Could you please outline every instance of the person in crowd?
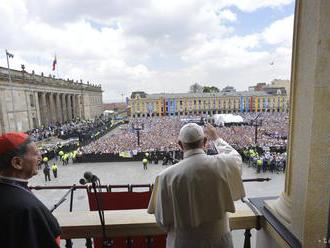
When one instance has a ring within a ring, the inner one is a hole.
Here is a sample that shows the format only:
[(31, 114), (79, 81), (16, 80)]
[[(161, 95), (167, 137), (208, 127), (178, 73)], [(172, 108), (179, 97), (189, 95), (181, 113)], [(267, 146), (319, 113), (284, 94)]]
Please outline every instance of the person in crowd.
[(65, 154), (64, 151), (61, 157), (62, 165), (65, 166), (66, 164), (65, 158)]
[(164, 155), (163, 161), (163, 165), (167, 165), (171, 164), (170, 165), (174, 164), (174, 162), (173, 155), (171, 151), (166, 151)]
[[(228, 248), (233, 247), (227, 212), (235, 212), (234, 201), (238, 200), (245, 196), (245, 192), (241, 178), (241, 168), (242, 162), (240, 154), (226, 142), (220, 138), (215, 128), (211, 124), (206, 124), (206, 137), (202, 127), (194, 123), (190, 123), (183, 126), (180, 131), (178, 136), (179, 144), (184, 153), (184, 159), (180, 162), (164, 170), (156, 177), (148, 208), (148, 213), (154, 214), (158, 225), (162, 228), (167, 231), (167, 239), (166, 248), (203, 247), (224, 247)], [(203, 152), (208, 138), (214, 144), (218, 152), (218, 155), (210, 156)]]
[(60, 248), (60, 236), (61, 230), (57, 221), (43, 203), (38, 200), (30, 190), (28, 186), (28, 180), (38, 173), (38, 164), (41, 163), (41, 155), (34, 142), (30, 139), (28, 135), (23, 133), (7, 133), (0, 136), (0, 196), (1, 200), (0, 209), (0, 216), (1, 220), (0, 231), (0, 246), (8, 248)]
[(148, 160), (145, 156), (142, 161), (143, 165), (143, 169), (146, 170), (147, 170), (148, 162)]
[(256, 161), (257, 165), (257, 173), (260, 173), (261, 171), (263, 162), (261, 161), (263, 161), (262, 158), (263, 157), (258, 157)]
[(48, 165), (49, 158), (46, 156), (45, 155), (42, 159), (44, 166)]
[(57, 178), (57, 174), (58, 168), (56, 164), (57, 163), (53, 163), (52, 167), (51, 168), (51, 169), (53, 173), (54, 178)]
[(44, 167), (43, 171), (45, 178), (45, 182), (50, 181), (51, 181), (50, 176), (50, 168), (48, 164), (45, 164)]
[(262, 171), (265, 172), (267, 171), (267, 162), (268, 160), (266, 156), (264, 156), (262, 160)]
[(286, 165), (286, 158), (284, 154), (283, 161), (283, 165), (282, 172), (285, 173)]
[(63, 157), (64, 153), (61, 149), (58, 153), (60, 160), (62, 160), (62, 155)]
[(160, 155), (160, 153), (158, 149), (156, 149), (156, 151), (154, 153), (154, 163), (157, 164), (158, 164)]
[(274, 154), (271, 160), (270, 165), (270, 169), (271, 173), (273, 173), (276, 167), (276, 155)]
[(149, 161), (147, 162), (150, 162), (150, 156), (149, 152), (145, 152), (144, 157), (145, 158)]

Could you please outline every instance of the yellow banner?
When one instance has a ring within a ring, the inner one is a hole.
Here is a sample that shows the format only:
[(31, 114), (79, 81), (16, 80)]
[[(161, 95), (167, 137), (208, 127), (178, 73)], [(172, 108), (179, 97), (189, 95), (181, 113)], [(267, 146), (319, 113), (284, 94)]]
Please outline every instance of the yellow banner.
[(258, 98), (256, 95), (255, 100), (255, 112), (259, 111), (258, 110)]
[(123, 151), (125, 152), (120, 152), (119, 155), (121, 157), (128, 158), (132, 157), (131, 153), (127, 151)]

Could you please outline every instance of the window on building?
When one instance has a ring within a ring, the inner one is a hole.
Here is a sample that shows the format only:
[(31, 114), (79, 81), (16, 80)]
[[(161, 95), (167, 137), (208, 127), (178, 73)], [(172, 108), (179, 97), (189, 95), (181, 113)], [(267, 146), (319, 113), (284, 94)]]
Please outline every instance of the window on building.
[(35, 102), (34, 95), (32, 94), (30, 94), (30, 105), (31, 107), (35, 107)]
[(33, 128), (37, 128), (38, 125), (36, 117), (34, 117), (33, 116), (32, 121)]

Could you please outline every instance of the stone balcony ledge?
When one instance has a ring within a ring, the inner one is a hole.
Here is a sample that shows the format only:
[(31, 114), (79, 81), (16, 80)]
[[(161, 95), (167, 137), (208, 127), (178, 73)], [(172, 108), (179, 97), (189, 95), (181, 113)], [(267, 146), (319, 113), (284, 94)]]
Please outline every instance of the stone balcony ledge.
[[(104, 211), (106, 230), (107, 237), (130, 236), (138, 236), (140, 235), (145, 236), (162, 234), (166, 233), (156, 224), (154, 215), (148, 214), (146, 209), (138, 209), (134, 210), (108, 210)], [(61, 239), (87, 238), (96, 237), (102, 237), (102, 231), (99, 216), (97, 211), (78, 211), (74, 212), (61, 212), (53, 213), (57, 219), (62, 229)], [(257, 227), (258, 216), (253, 213), (253, 211), (248, 208), (243, 208), (245, 209), (235, 211), (237, 213), (229, 213), (230, 226), (231, 230), (246, 229), (251, 229)]]

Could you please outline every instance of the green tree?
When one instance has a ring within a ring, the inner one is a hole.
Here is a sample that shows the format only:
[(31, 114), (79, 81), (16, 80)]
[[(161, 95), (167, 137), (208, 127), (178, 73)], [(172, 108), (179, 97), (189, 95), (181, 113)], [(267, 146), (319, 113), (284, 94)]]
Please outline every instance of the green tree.
[(203, 89), (203, 91), (201, 92), (206, 93), (217, 93), (221, 91), (216, 87), (214, 86), (204, 86)]
[(203, 92), (203, 86), (197, 83), (196, 83), (192, 85), (191, 84), (189, 92), (192, 93), (199, 93)]

